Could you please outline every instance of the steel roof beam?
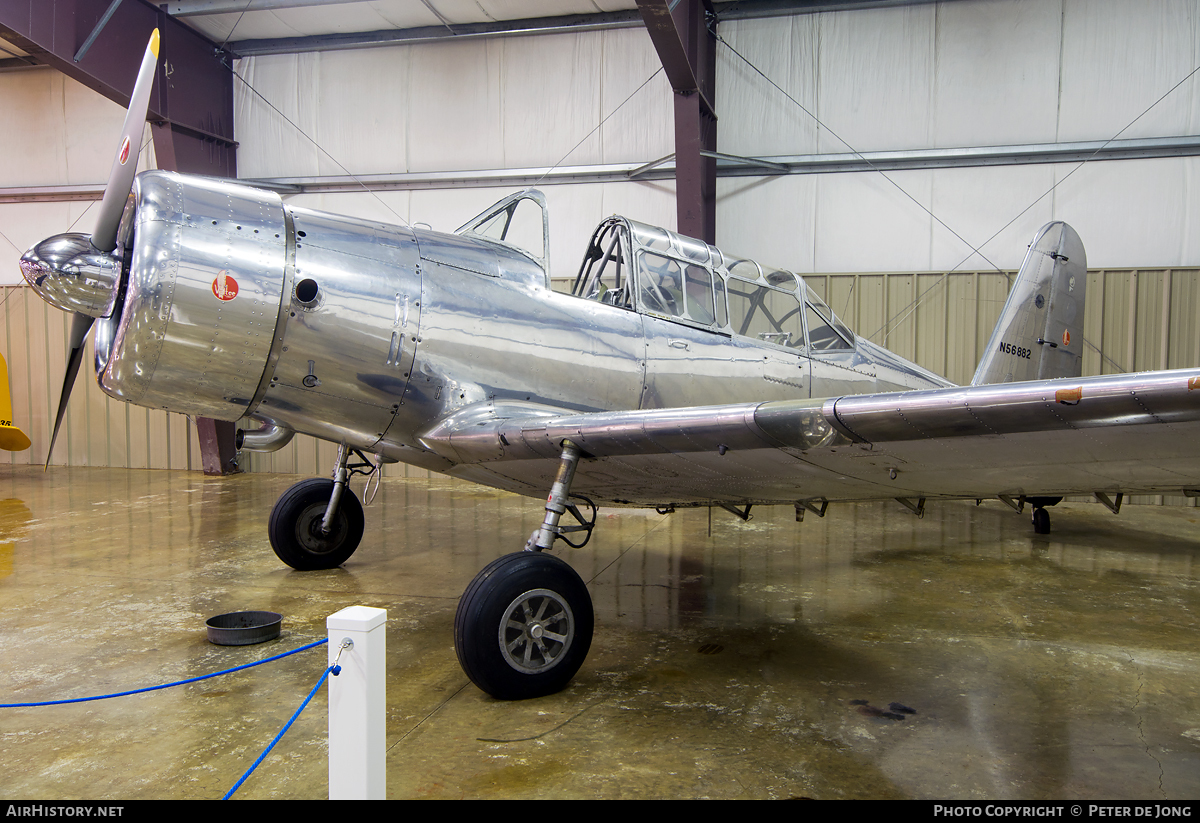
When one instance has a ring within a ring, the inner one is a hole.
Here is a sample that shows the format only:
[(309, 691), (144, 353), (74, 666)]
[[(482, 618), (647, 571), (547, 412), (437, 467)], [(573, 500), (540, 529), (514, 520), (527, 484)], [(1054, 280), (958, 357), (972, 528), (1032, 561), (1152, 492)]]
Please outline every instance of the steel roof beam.
[(171, 0), (165, 3), (167, 12), (173, 16), (180, 17), (227, 13), (237, 14), (242, 12), (333, 5), (357, 2), (362, 0)]
[[(794, 174), (856, 173), (888, 170), (959, 168), (995, 166), (1200, 156), (1200, 135), (1052, 144), (869, 152), (860, 157), (849, 153), (760, 157), (737, 157), (714, 152), (717, 177), (760, 177)], [(673, 154), (647, 163), (627, 163), (507, 169), (275, 178), (240, 181), (246, 184), (274, 190), (285, 196), (313, 192), (362, 192), (364, 187), (372, 191), (462, 187), (495, 187), (672, 179), (676, 173)], [(35, 186), (0, 188), (0, 203), (100, 199), (103, 183), (84, 185)]]
[[(638, 10), (559, 16), (371, 31), (231, 41), (225, 47), (239, 56), (251, 56), (379, 47), (475, 38), (516, 36), (615, 29), (643, 26), (643, 18)], [(755, 0), (751, 2), (742, 1), (712, 4), (720, 20), (753, 19), (822, 12), (926, 4), (938, 0)], [(208, 14), (241, 12), (245, 6), (245, 0), (176, 0), (167, 4), (168, 12), (179, 17), (196, 17)], [(285, 0), (256, 0), (250, 10), (328, 4)], [(332, 0), (337, 3), (350, 0)]]
[(231, 41), (227, 47), (239, 57), (394, 46), (467, 39), (547, 34), (639, 27), (643, 21), (636, 10), (599, 14), (574, 15), (517, 20), (436, 26), (265, 39)]
[[(715, 5), (719, 13), (731, 9), (731, 14), (740, 17), (765, 17), (838, 10), (916, 5), (938, 2), (938, 0), (738, 0), (738, 2), (723, 2)], [(165, 5), (168, 13), (177, 17), (200, 16), (218, 14), (238, 14), (246, 12), (327, 6), (358, 2), (363, 0), (168, 0)]]

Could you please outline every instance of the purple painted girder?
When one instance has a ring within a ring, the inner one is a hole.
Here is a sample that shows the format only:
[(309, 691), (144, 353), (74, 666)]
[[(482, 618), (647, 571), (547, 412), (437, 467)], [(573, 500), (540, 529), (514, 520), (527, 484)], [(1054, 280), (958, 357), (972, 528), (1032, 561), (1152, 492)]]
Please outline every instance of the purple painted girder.
[(714, 10), (709, 0), (680, 0), (672, 11), (665, 0), (638, 0), (638, 6), (675, 94), (675, 154), (677, 197), (677, 225), (679, 233), (715, 244), (716, 160), (703, 156), (700, 151), (717, 151), (717, 120), (713, 107), (715, 83), (715, 38), (708, 32), (706, 15)]
[[(232, 55), (221, 53), (217, 45), (145, 0), (123, 0), (80, 62), (73, 62), (76, 53), (109, 8), (111, 0), (0, 0), (0, 31), (39, 62), (45, 63), (120, 105), (128, 106), (141, 55), (152, 29), (160, 28), (162, 48), (148, 119), (168, 126), (156, 130), (155, 137), (160, 164), (178, 171), (236, 178), (236, 144), (233, 138), (233, 73), (228, 64)], [(169, 145), (160, 141), (170, 135)]]

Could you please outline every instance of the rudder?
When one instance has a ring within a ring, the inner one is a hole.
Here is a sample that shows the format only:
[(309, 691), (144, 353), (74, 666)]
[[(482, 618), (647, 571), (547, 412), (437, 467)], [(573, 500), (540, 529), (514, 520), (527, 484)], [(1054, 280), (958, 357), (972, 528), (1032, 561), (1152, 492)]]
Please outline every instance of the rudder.
[(971, 386), (1079, 376), (1082, 372), (1082, 329), (1087, 278), (1086, 254), (1078, 234), (1064, 222), (1057, 221), (1045, 225), (1036, 233), (983, 356), (971, 382)]

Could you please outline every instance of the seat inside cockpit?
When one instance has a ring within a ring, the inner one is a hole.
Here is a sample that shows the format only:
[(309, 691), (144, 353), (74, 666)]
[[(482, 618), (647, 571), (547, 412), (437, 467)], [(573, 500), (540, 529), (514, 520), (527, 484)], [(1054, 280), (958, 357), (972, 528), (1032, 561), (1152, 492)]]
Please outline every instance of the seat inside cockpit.
[(628, 227), (622, 218), (614, 217), (602, 222), (591, 238), (572, 290), (575, 296), (627, 309), (633, 309), (632, 291), (628, 288), (630, 279)]

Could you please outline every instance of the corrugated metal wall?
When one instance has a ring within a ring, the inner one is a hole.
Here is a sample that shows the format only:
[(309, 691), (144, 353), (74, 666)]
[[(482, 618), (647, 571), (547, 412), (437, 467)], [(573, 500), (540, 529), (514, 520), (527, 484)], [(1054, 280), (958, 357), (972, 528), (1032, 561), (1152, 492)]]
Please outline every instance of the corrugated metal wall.
[[(949, 273), (862, 273), (805, 275), (805, 279), (856, 332), (962, 385), (970, 380), (1005, 301), (1014, 272), (957, 272)], [(1200, 320), (1192, 309), (1200, 300), (1200, 268), (1164, 268), (1089, 270), (1085, 325), (1084, 375), (1093, 375), (1200, 366)]]
[[(114, 400), (103, 394), (95, 383), (90, 338), (87, 352), (51, 462), (56, 465), (146, 468), (201, 469), (196, 427), (182, 415), (147, 409)], [(13, 463), (43, 464), (46, 458), (67, 355), (68, 315), (44, 302), (27, 286), (4, 286), (0, 308), (0, 326), (10, 374), (15, 424), (27, 432), (33, 444), (29, 450), (16, 453), (0, 452), (0, 459)]]
[[(959, 272), (948, 273), (863, 273), (807, 275), (806, 280), (856, 332), (960, 384), (969, 382), (1005, 301), (1013, 272)], [(1190, 307), (1200, 304), (1200, 268), (1090, 270), (1085, 323), (1085, 375), (1200, 366), (1200, 319)], [(107, 398), (95, 385), (89, 351), (52, 461), (55, 465), (201, 469), (195, 426), (185, 416), (137, 407)], [(44, 463), (66, 355), (67, 316), (38, 299), (29, 287), (4, 287), (0, 316), (9, 363), (15, 422), (27, 432), (34, 443), (28, 452), (4, 453), (10, 463)], [(271, 454), (242, 453), (242, 467), (249, 471), (322, 476), (330, 471), (337, 447), (300, 434), (285, 448)], [(385, 466), (384, 476), (429, 476), (427, 471), (400, 464)], [(1194, 500), (1179, 498), (1140, 498), (1136, 501), (1194, 505)], [(569, 280), (555, 282), (557, 288), (569, 287)]]

